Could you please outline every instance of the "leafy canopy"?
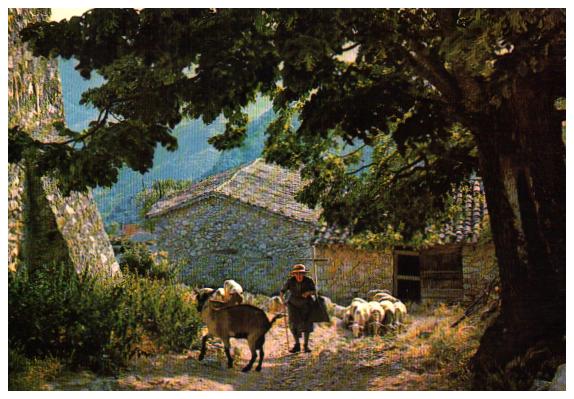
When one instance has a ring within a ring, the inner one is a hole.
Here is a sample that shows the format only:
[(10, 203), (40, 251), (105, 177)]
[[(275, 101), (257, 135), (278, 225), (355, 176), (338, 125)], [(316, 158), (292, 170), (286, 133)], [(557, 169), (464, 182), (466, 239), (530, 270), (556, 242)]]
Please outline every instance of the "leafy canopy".
[[(477, 136), (492, 134), (486, 122), (498, 120), (512, 108), (512, 88), (525, 81), (540, 80), (552, 101), (565, 95), (565, 10), (517, 9), (277, 10), (95, 9), (67, 21), (38, 23), (23, 32), (35, 55), (73, 57), (79, 60), (77, 68), (86, 78), (95, 70), (106, 79), (105, 85), (85, 92), (81, 100), (100, 109), (100, 116), (84, 133), (59, 129), (71, 145), (35, 143), (43, 170), (62, 176), (61, 184), (68, 189), (110, 185), (116, 180), (118, 168), (125, 164), (143, 173), (150, 168), (156, 142), (175, 150), (176, 140), (169, 132), (183, 118), (201, 118), (208, 124), (222, 113), (227, 121), (225, 131), (210, 140), (221, 151), (241, 145), (245, 137), (247, 117), (243, 110), (260, 93), (272, 98), (277, 117), (267, 130), (265, 158), (291, 168), (303, 167), (302, 174), (313, 181), (298, 197), (309, 205), (321, 204), (328, 222), (352, 225), (356, 231), (385, 231), (390, 224), (408, 220), (408, 233), (424, 226), (429, 216), (444, 208), (453, 187), (478, 171), (479, 156), (474, 141)], [(10, 160), (27, 144), (11, 135)], [(301, 124), (292, 124), (297, 116)]]

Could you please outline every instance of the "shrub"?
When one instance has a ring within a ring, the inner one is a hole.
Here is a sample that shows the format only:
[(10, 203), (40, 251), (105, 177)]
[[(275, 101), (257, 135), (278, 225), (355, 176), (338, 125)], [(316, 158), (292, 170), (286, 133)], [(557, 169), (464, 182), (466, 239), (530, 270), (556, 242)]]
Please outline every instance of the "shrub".
[(121, 269), (124, 273), (128, 272), (137, 274), (141, 276), (145, 276), (149, 274), (154, 266), (154, 260), (150, 251), (144, 243), (130, 243), (125, 245), (124, 253), (122, 255), (119, 263)]
[(9, 349), (8, 357), (9, 359), (9, 370), (8, 389), (21, 391), (28, 390), (43, 390), (47, 384), (61, 373), (62, 369), (62, 365), (58, 359), (51, 357), (40, 359), (35, 358), (31, 359), (26, 358), (19, 350)]
[(122, 244), (123, 248), (123, 253), (119, 262), (122, 272), (136, 274), (143, 277), (147, 277), (154, 279), (172, 280), (176, 278), (178, 273), (178, 268), (173, 266), (167, 259), (167, 253), (163, 251), (156, 253), (152, 253), (144, 243), (131, 243), (127, 242)]
[(101, 282), (96, 277), (86, 274), (78, 275), (72, 267), (67, 265), (52, 265), (29, 273), (24, 269), (9, 275), (9, 341), (11, 345), (19, 345), (27, 357), (40, 357), (53, 356), (64, 359), (72, 365), (83, 365), (97, 370), (110, 371), (113, 365), (122, 365), (131, 356), (130, 347), (138, 338), (132, 334), (135, 329), (134, 318), (118, 317), (117, 309), (121, 309), (122, 288), (113, 282)]
[(168, 350), (180, 350), (193, 344), (197, 338), (199, 327), (199, 317), (194, 306), (185, 300), (183, 287), (130, 274), (120, 278), (101, 280), (87, 274), (78, 275), (71, 266), (64, 265), (53, 265), (29, 274), (25, 269), (9, 274), (9, 348), (20, 348), (22, 354), (28, 358), (45, 358), (53, 356), (63, 360), (71, 367), (87, 367), (99, 372), (112, 372), (123, 366), (136, 353), (143, 339), (149, 335), (159, 346)]
[(197, 341), (200, 328), (200, 317), (194, 304), (189, 299), (189, 289), (183, 285), (173, 284), (166, 284), (162, 281), (143, 278), (133, 275), (129, 275), (124, 278), (126, 296), (123, 304), (126, 308), (135, 310), (137, 317), (137, 323), (149, 337), (155, 343), (164, 351), (179, 351), (188, 348)]

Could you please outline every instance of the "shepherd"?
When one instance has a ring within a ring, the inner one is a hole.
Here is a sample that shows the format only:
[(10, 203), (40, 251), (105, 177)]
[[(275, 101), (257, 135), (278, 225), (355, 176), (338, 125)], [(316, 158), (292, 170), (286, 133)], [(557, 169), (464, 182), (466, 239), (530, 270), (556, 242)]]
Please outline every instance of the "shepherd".
[[(313, 321), (309, 320), (313, 302), (312, 296), (316, 294), (316, 289), (315, 282), (304, 274), (308, 272), (304, 264), (297, 264), (292, 267), (291, 276), (286, 282), (280, 292), (283, 302), (287, 304), (289, 321), (289, 327), (295, 340), (294, 346), (289, 352), (294, 353), (301, 352), (300, 339), (302, 333), (304, 337), (304, 352), (311, 352), (309, 345), (309, 338), (312, 331), (313, 333)], [(284, 295), (288, 292), (290, 293), (285, 301)]]

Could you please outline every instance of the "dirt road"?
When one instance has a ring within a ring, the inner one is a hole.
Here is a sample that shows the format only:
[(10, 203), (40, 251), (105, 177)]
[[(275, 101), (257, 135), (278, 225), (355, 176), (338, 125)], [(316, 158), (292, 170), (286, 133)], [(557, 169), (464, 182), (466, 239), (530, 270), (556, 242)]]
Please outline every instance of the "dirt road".
[(439, 331), (437, 318), (425, 317), (414, 318), (401, 334), (384, 337), (372, 337), (353, 339), (350, 332), (337, 323), (317, 325), (311, 337), (312, 353), (288, 354), (283, 320), (279, 320), (266, 336), (265, 350), (266, 354), (262, 372), (241, 373), (241, 368), (249, 361), (250, 353), (245, 340), (232, 340), (232, 354), (235, 358), (234, 369), (227, 369), (221, 343), (216, 341), (209, 345), (206, 357), (201, 363), (197, 359), (199, 350), (192, 350), (185, 354), (165, 354), (135, 359), (130, 366), (117, 377), (101, 377), (89, 372), (64, 374), (45, 388), (53, 390), (260, 390), (344, 390), (465, 389), (464, 385), (455, 382), (452, 371), (426, 367), (424, 361), (428, 354), (420, 340)]

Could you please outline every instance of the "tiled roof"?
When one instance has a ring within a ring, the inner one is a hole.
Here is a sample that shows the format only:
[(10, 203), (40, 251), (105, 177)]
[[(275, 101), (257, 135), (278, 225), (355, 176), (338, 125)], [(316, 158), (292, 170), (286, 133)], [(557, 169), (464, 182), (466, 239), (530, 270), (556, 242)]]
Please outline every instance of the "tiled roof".
[(315, 245), (324, 244), (322, 245), (335, 244), (346, 244), (351, 236), (350, 228), (346, 227), (342, 228), (335, 226), (330, 226), (325, 223), (323, 223), (315, 229), (313, 243)]
[[(455, 205), (461, 208), (461, 213), (455, 218), (447, 221), (438, 228), (438, 233), (428, 242), (424, 245), (430, 245), (460, 243), (473, 243), (477, 242), (483, 229), (485, 229), (488, 223), (488, 213), (482, 181), (480, 178), (473, 178), (458, 189), (455, 195)], [(346, 244), (352, 236), (348, 228), (342, 228), (335, 226), (329, 226), (322, 224), (315, 231), (314, 244)], [(427, 229), (427, 234), (437, 229), (429, 225)]]
[(260, 207), (292, 219), (312, 223), (317, 223), (320, 214), (320, 210), (313, 210), (295, 200), (295, 194), (302, 188), (303, 183), (298, 172), (289, 170), (273, 164), (267, 164), (261, 158), (250, 163), (210, 177), (195, 184), (187, 190), (156, 203), (146, 217), (153, 217), (185, 206), (192, 201), (212, 195), (221, 195), (238, 200), (244, 203)]
[(481, 178), (474, 178), (456, 192), (455, 203), (461, 207), (462, 212), (458, 218), (448, 221), (440, 228), (438, 236), (441, 243), (473, 243), (477, 241), (481, 233), (488, 223), (488, 212), (483, 184)]

